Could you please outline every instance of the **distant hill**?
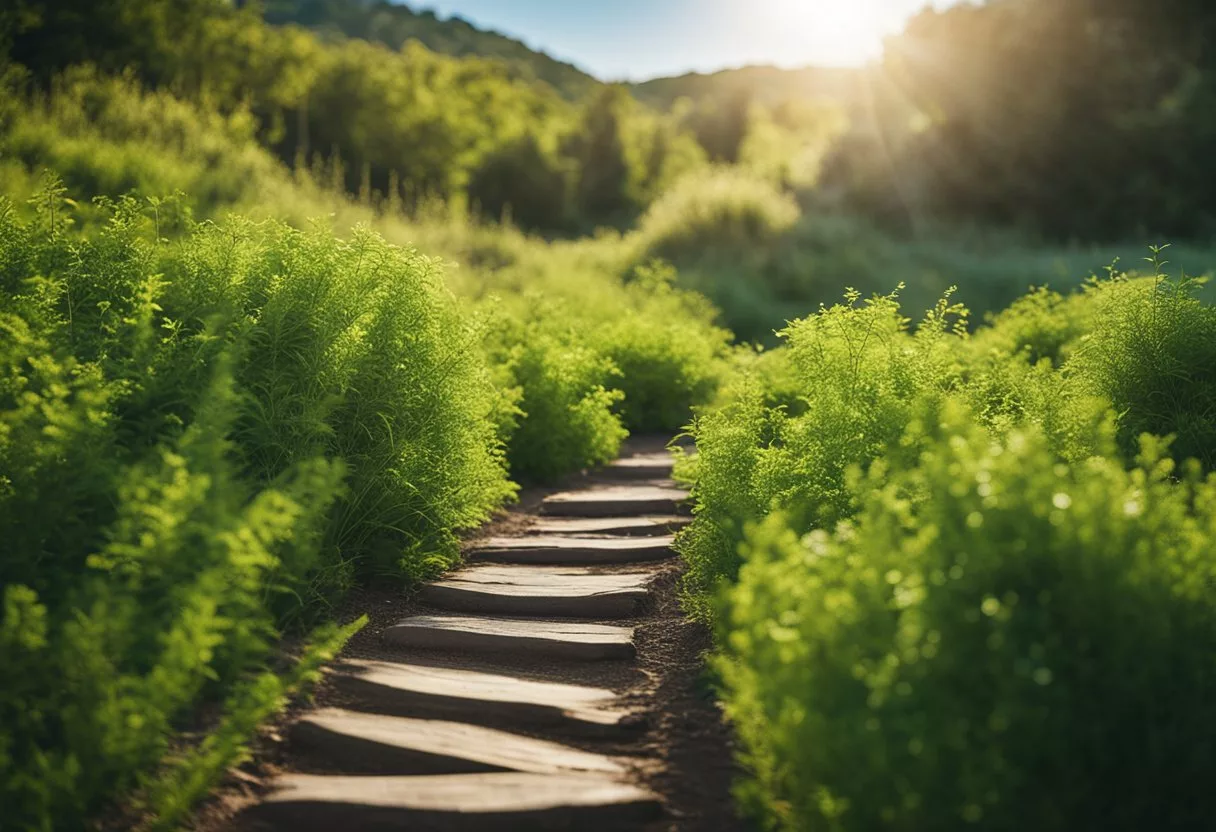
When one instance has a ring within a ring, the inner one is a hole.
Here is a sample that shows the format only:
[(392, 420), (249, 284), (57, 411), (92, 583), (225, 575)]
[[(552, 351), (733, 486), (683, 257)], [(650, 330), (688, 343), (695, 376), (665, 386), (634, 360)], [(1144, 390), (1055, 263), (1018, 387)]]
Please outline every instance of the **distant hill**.
[[(603, 83), (575, 66), (552, 57), (500, 32), (481, 28), (458, 16), (443, 18), (431, 10), (385, 0), (263, 0), (264, 18), (271, 24), (297, 24), (321, 34), (350, 37), (380, 43), (394, 49), (413, 39), (435, 52), (456, 56), (478, 56), (502, 60), (514, 78), (547, 83), (567, 100), (581, 100)], [(656, 110), (669, 111), (676, 101), (686, 97), (698, 102), (727, 102), (742, 95), (757, 103), (774, 105), (794, 99), (839, 103), (850, 113), (865, 100), (866, 69), (818, 68), (784, 69), (772, 66), (749, 66), (741, 68), (660, 78), (628, 85), (636, 100)]]
[(510, 68), (514, 77), (547, 83), (569, 100), (580, 99), (600, 85), (598, 80), (574, 66), (532, 49), (518, 40), (494, 31), (482, 29), (459, 17), (441, 18), (430, 10), (416, 10), (407, 5), (379, 0), (264, 0), (264, 17), (272, 24), (296, 24), (323, 34), (327, 32), (380, 43), (396, 50), (409, 40), (416, 40), (435, 52), (456, 56), (476, 55), (501, 60)]
[(727, 100), (743, 93), (757, 103), (776, 104), (793, 99), (838, 102), (847, 107), (862, 98), (867, 69), (809, 67), (797, 69), (784, 69), (773, 66), (748, 66), (711, 73), (691, 73), (679, 76), (660, 78), (632, 85), (633, 93), (638, 100), (652, 107), (667, 110), (680, 98), (685, 97), (698, 101), (708, 99)]

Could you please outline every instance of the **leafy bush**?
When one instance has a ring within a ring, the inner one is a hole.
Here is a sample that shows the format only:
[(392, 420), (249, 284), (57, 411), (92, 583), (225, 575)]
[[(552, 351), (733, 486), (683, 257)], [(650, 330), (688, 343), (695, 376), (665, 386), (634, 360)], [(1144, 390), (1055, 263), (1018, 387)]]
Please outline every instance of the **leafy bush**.
[(863, 301), (853, 292), (846, 302), (792, 324), (780, 334), (786, 339), (786, 360), (795, 372), (803, 406), (797, 414), (772, 404), (763, 384), (753, 377), (741, 379), (736, 397), (696, 418), (693, 433), (698, 449), (695, 519), (677, 543), (689, 566), (685, 585), (695, 603), (723, 579), (733, 579), (740, 564), (738, 549), (745, 524), (776, 508), (793, 512), (806, 531), (850, 515), (854, 498), (845, 486), (845, 474), (850, 465), (864, 464), (896, 447), (922, 396), (932, 398), (955, 383), (958, 371), (951, 353), (959, 331), (956, 316), (963, 311), (944, 302), (931, 312), (915, 334), (909, 334), (894, 295)]
[(1007, 308), (989, 318), (988, 325), (978, 332), (973, 344), (973, 351), (979, 354), (994, 353), (1001, 357), (1022, 357), (1032, 365), (1046, 359), (1057, 367), (1066, 360), (1080, 339), (1092, 330), (1094, 323), (1094, 309), (1086, 294), (1079, 293), (1066, 297), (1045, 288), (1036, 288), (1016, 300)]
[[(272, 201), (295, 189), (290, 172), (256, 143), (256, 125), (247, 111), (239, 110), (229, 115), (179, 99), (166, 91), (146, 91), (132, 77), (106, 77), (87, 67), (68, 70), (47, 93), (31, 97), (28, 104), (0, 117), (0, 152), (34, 172), (49, 167), (64, 179), (72, 193), (87, 200), (98, 195), (122, 194), (134, 189), (153, 196), (185, 191), (201, 213), (208, 214), (233, 206)], [(20, 101), (21, 89), (12, 82), (1, 89)], [(12, 192), (14, 183), (5, 182), (6, 190)]]
[(547, 305), (537, 299), (532, 310), (517, 317), (500, 316), (490, 351), (517, 392), (517, 410), (506, 418), (503, 430), (509, 438), (507, 454), (512, 475), (523, 481), (549, 482), (568, 472), (607, 462), (615, 457), (627, 432), (616, 409), (624, 394), (609, 387), (620, 374), (613, 362), (587, 342), (570, 322), (563, 319), (560, 304)]
[(739, 789), (747, 807), (774, 829), (946, 829), (1199, 828), (1213, 809), (1205, 778), (1216, 748), (1200, 740), (1216, 722), (1206, 657), (1216, 638), (1216, 609), (1209, 590), (1216, 572), (1216, 477), (1201, 478), (1210, 461), (1210, 372), (1216, 317), (1195, 296), (1196, 283), (1112, 276), (1071, 297), (1035, 291), (968, 339), (946, 300), (911, 334), (891, 297), (824, 310), (782, 332), (787, 346), (764, 361), (746, 358), (718, 404), (697, 418), (698, 459), (681, 470), (694, 481), (695, 521), (677, 541), (690, 566), (688, 589), (694, 610), (718, 624), (726, 707), (739, 733), (750, 777)]
[[(0, 533), (9, 546), (0, 564), (0, 664), (16, 675), (0, 694), (0, 801), (18, 829), (76, 828), (138, 789), (161, 819), (178, 816), (240, 752), (244, 737), (352, 631), (325, 630), (299, 667), (281, 678), (263, 670), (280, 627), (308, 615), (359, 575), (391, 575), (399, 583), (435, 573), (458, 558), (455, 530), (476, 524), (513, 493), (492, 416), (499, 400), (481, 350), (478, 326), (443, 288), (435, 263), (360, 230), (347, 242), (320, 228), (308, 232), (236, 218), (192, 227), (177, 243), (164, 240), (136, 198), (97, 203), (102, 229), (84, 239), (70, 232), (73, 211), (54, 182), (36, 200), (36, 219), (23, 223), (8, 202), (0, 205)], [(204, 701), (227, 700), (227, 716), (211, 739), (158, 775), (171, 741)]]
[(674, 287), (675, 274), (669, 267), (655, 266), (638, 269), (634, 281), (627, 287), (630, 309), (603, 322), (595, 336), (596, 342), (621, 373), (614, 385), (625, 394), (621, 407), (625, 425), (630, 431), (671, 433), (684, 427), (690, 420), (693, 407), (711, 401), (723, 373), (730, 333), (714, 325), (715, 310), (702, 296)]
[(410, 250), (394, 248), (369, 231), (358, 231), (346, 242), (325, 231), (301, 232), (273, 222), (256, 225), (234, 222), (204, 227), (161, 262), (170, 286), (163, 303), (167, 317), (183, 323), (178, 340), (204, 332), (209, 318), (221, 309), (239, 329), (243, 353), (237, 378), (253, 404), (238, 424), (237, 437), (250, 470), (261, 480), (272, 481), (299, 459), (318, 453), (346, 461), (348, 490), (327, 528), (327, 543), (363, 573), (427, 577), (453, 564), (458, 554), (453, 530), (474, 526), (511, 494), (491, 416), (497, 396), (478, 346), (481, 335), (475, 324), (444, 289), (437, 264)]
[(733, 249), (743, 249), (768, 243), (792, 226), (800, 216), (796, 202), (767, 181), (736, 169), (722, 167), (688, 175), (679, 181), (649, 208), (641, 222), (639, 232), (649, 256), (664, 258), (680, 264), (706, 256), (710, 252)]
[(745, 797), (775, 827), (786, 829), (1191, 829), (1204, 827), (1214, 808), (1208, 773), (1216, 760), (1216, 749), (1207, 739), (1216, 729), (1211, 655), (1216, 646), (1216, 609), (1209, 591), (1216, 572), (1216, 478), (1201, 481), (1194, 468), (1176, 470), (1159, 442), (1147, 440), (1139, 462), (1130, 472), (1110, 457), (1064, 467), (1033, 428), (994, 438), (963, 408), (950, 404), (939, 421), (911, 428), (904, 442), (927, 447), (917, 464), (877, 463), (850, 483), (861, 508), (854, 521), (810, 533), (776, 516), (750, 533), (739, 583), (725, 595), (725, 657), (719, 662), (752, 779)]
[[(4, 492), (3, 534), (20, 542), (24, 529), (49, 530), (76, 509), (88, 511), (88, 524), (68, 523), (74, 537), (57, 532), (56, 551), (19, 543), (10, 549), (2, 569), (4, 616), (0, 625), (0, 662), (13, 675), (0, 698), (4, 734), (0, 749), (0, 787), (8, 821), (23, 829), (73, 828), (142, 781), (164, 755), (173, 732), (203, 693), (231, 685), (265, 658), (273, 621), (264, 603), (282, 562), (307, 563), (319, 556), (317, 524), (338, 492), (342, 466), (317, 459), (301, 466), (277, 487), (256, 491), (243, 482), (228, 459), (225, 418), (235, 407), (223, 377), (202, 394), (209, 400), (191, 427), (138, 462), (123, 466), (94, 454), (81, 472), (79, 455), (57, 458), (46, 445), (36, 465), (8, 466)], [(82, 401), (72, 390), (45, 389), (44, 371), (55, 366), (53, 357), (43, 352), (20, 362), (37, 369), (30, 377), (8, 375), (8, 387), (20, 389), (19, 404), (4, 396), (6, 439), (39, 430), (73, 445), (88, 442), (93, 425), (78, 417)], [(80, 502), (55, 493), (57, 485), (77, 474), (102, 494), (84, 493)], [(0, 457), (10, 463), (12, 446), (5, 442)]]
[(1198, 458), (1208, 470), (1216, 468), (1216, 307), (1202, 303), (1196, 295), (1202, 283), (1188, 279), (1175, 281), (1159, 276), (1133, 281), (1119, 275), (1094, 288), (1094, 319), (1099, 322), (1066, 367), (1082, 391), (1107, 398), (1118, 413), (1119, 443), (1126, 458), (1133, 457), (1141, 433), (1177, 436), (1171, 447), (1176, 459)]

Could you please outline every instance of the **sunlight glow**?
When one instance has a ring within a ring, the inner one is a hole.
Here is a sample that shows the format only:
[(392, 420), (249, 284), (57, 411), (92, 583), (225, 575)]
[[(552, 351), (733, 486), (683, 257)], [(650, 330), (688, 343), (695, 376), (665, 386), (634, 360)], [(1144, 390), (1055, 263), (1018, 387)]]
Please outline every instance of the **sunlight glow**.
[(771, 44), (772, 61), (779, 64), (787, 63), (794, 54), (814, 54), (817, 63), (837, 65), (859, 65), (881, 56), (883, 37), (898, 31), (910, 13), (927, 3), (911, 3), (906, 0), (739, 0), (739, 13), (746, 16), (752, 36), (763, 34), (764, 42)]

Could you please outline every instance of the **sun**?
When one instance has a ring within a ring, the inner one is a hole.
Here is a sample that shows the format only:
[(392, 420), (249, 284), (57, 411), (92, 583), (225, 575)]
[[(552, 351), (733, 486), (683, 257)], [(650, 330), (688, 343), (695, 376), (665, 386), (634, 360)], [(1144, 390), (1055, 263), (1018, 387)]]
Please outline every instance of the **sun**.
[(802, 50), (816, 63), (840, 65), (859, 65), (881, 55), (883, 38), (899, 26), (900, 16), (896, 8), (900, 4), (885, 0), (753, 0), (754, 22), (767, 30), (766, 39), (771, 39), (776, 57), (784, 58), (795, 51)]

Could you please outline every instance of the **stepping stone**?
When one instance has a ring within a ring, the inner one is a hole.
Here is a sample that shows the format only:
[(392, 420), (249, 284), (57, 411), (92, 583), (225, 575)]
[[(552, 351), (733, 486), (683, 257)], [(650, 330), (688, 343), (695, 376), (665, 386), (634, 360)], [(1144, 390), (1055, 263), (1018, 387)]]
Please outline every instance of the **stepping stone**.
[(617, 706), (618, 695), (608, 689), (536, 681), (463, 669), (369, 661), (349, 661), (333, 679), (335, 686), (360, 707), (388, 714), (522, 728), (541, 728), (559, 730), (564, 734), (587, 736), (622, 736), (642, 728), (644, 723), (641, 712)]
[(649, 516), (610, 518), (542, 517), (525, 530), (525, 534), (531, 536), (576, 535), (653, 536), (666, 536), (683, 528), (691, 522), (691, 517), (669, 516)]
[(624, 778), (630, 770), (624, 761), (550, 742), (465, 723), (376, 715), (329, 708), (309, 714), (291, 726), (292, 749), (305, 749), (314, 759), (323, 760), (327, 767), (347, 773), (430, 775), (516, 771), (543, 774), (600, 774)]
[(461, 652), (487, 652), (541, 659), (562, 659), (586, 661), (633, 658), (636, 654), (631, 627), (571, 622), (520, 620), (479, 617), (418, 615), (410, 617), (384, 631), (383, 638), (387, 643), (400, 647)]
[(665, 480), (672, 476), (674, 465), (674, 458), (668, 451), (648, 454), (640, 454), (618, 459), (596, 472), (597, 475), (618, 479), (635, 480)]
[(612, 573), (581, 566), (518, 566), (489, 564), (462, 569), (448, 578), (424, 585), (418, 597), (428, 605), (449, 611), (499, 615), (542, 617), (609, 619), (629, 618), (637, 615), (648, 594), (648, 583), (654, 576), (653, 572)]
[(287, 775), (275, 780), (275, 791), (246, 811), (252, 819), (297, 832), (345, 829), (378, 832), (385, 829), (436, 832), (440, 830), (581, 830), (614, 830), (659, 819), (663, 811), (658, 797), (652, 792), (607, 776), (538, 774), (509, 772), (412, 777)]
[(629, 516), (656, 514), (675, 514), (682, 510), (682, 504), (688, 495), (687, 491), (671, 487), (648, 485), (618, 485), (614, 486), (598, 486), (571, 492), (558, 493), (545, 498), (542, 504), (542, 512), (552, 516), (598, 517)]
[(674, 537), (570, 537), (533, 535), (525, 537), (491, 539), (469, 552), (470, 558), (480, 561), (520, 564), (624, 564), (660, 560), (672, 557)]

